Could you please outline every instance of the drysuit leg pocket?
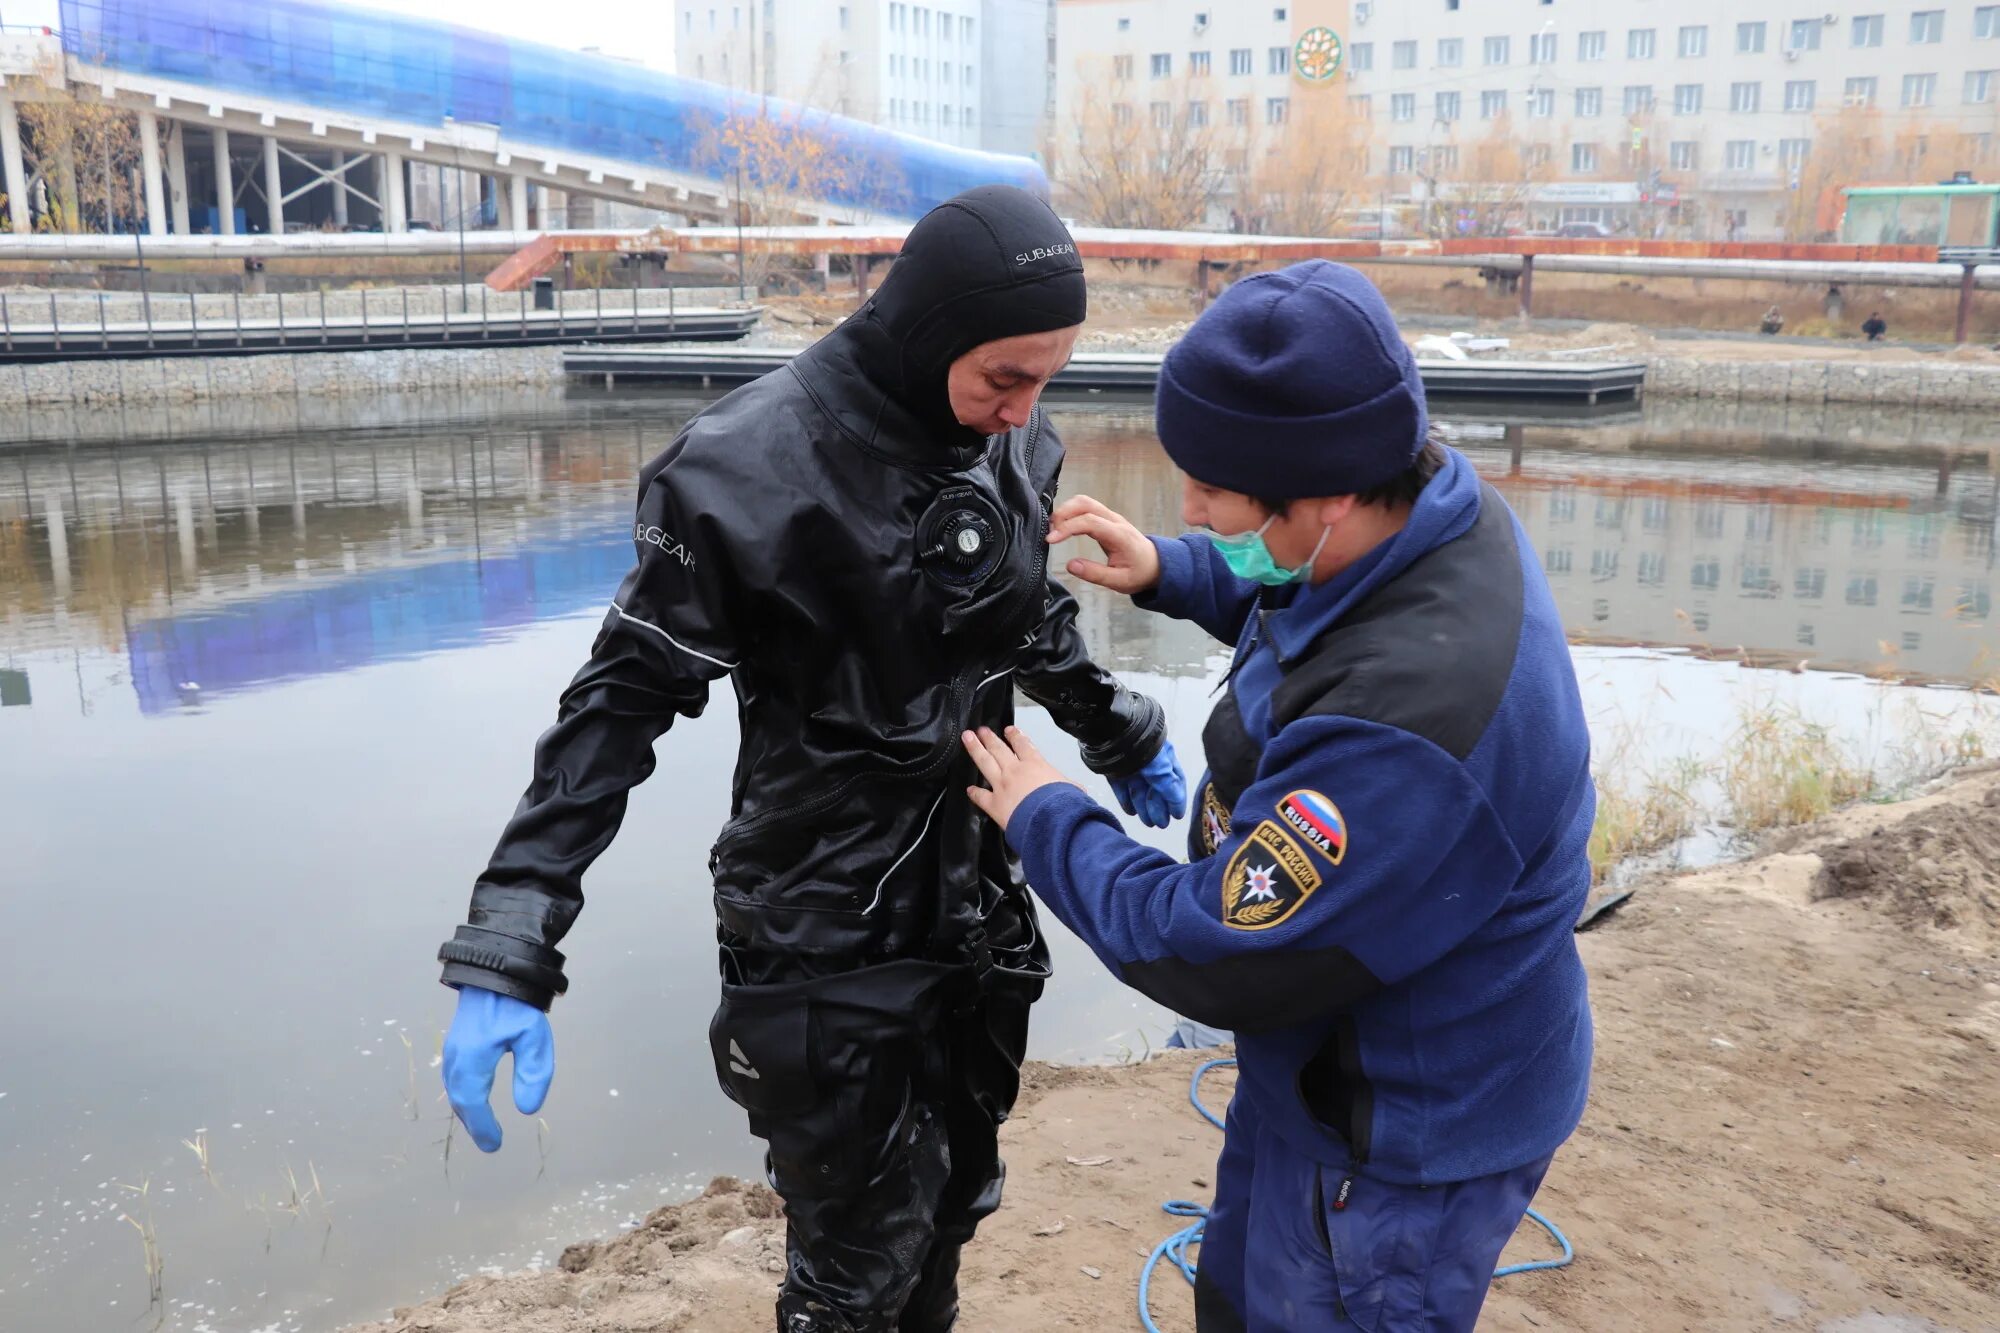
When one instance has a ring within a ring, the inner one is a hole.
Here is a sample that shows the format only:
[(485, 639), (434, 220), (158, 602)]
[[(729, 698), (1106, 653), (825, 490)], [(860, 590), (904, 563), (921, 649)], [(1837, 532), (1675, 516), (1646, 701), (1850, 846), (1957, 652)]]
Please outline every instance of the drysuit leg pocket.
[(819, 1098), (812, 1065), (812, 1015), (810, 1001), (795, 992), (763, 997), (757, 993), (774, 988), (724, 985), (721, 1002), (710, 1024), (709, 1037), (718, 1081), (727, 1095), (750, 1114), (753, 1133), (766, 1134), (768, 1118), (796, 1115), (813, 1107)]

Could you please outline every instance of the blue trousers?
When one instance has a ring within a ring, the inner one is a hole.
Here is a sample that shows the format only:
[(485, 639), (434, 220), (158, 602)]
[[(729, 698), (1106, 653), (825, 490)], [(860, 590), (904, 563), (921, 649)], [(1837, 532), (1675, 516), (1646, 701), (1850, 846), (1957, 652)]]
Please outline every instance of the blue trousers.
[(1394, 1185), (1306, 1159), (1265, 1128), (1245, 1097), (1238, 1095), (1229, 1108), (1213, 1203), (1200, 1250), (1195, 1298), (1199, 1333), (1471, 1333), (1501, 1252), (1516, 1230), (1549, 1165), (1549, 1159), (1495, 1175), (1428, 1187)]

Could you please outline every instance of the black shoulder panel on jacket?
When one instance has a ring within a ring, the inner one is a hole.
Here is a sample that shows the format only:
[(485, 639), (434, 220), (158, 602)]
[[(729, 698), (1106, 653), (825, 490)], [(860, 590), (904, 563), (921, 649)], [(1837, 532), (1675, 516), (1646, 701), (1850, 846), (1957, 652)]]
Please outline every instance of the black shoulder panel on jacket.
[(1524, 613), (1524, 579), (1514, 525), (1504, 502), (1490, 486), (1482, 486), (1480, 515), (1462, 536), (1430, 551), (1361, 602), (1302, 657), (1273, 694), (1274, 719), (1279, 726), (1308, 715), (1339, 715), (1393, 727), (1427, 739), (1462, 761), (1479, 742), (1503, 698), (1517, 656)]

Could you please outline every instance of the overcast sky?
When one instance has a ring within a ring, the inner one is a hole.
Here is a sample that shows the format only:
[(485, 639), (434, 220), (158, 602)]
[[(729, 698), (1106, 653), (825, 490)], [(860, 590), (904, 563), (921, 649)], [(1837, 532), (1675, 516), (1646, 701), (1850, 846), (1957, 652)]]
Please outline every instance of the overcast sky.
[[(609, 54), (636, 60), (663, 71), (673, 70), (673, 5), (657, 0), (642, 4), (622, 4), (614, 0), (571, 0), (557, 5), (545, 0), (380, 0), (366, 7), (442, 20), (569, 49), (597, 46)], [(0, 21), (9, 26), (20, 24), (59, 26), (57, 0), (0, 0)]]

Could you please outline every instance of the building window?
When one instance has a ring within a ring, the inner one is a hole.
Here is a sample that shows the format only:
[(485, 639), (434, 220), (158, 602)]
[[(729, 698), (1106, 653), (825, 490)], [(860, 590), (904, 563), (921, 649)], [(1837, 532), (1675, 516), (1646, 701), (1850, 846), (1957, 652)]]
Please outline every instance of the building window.
[(1800, 80), (1786, 82), (1784, 107), (1787, 112), (1809, 112), (1814, 110), (1816, 102), (1816, 82), (1812, 80)]
[(1730, 109), (1732, 113), (1746, 114), (1759, 112), (1761, 104), (1761, 84), (1757, 82), (1738, 82), (1731, 85), (1730, 100)]
[(1737, 24), (1737, 52), (1744, 54), (1756, 54), (1765, 52), (1767, 23), (1762, 21), (1741, 23)]
[(1232, 76), (1244, 76), (1252, 73), (1252, 59), (1253, 53), (1250, 48), (1237, 48), (1230, 51), (1229, 72)]
[(1372, 96), (1368, 94), (1349, 95), (1348, 102), (1350, 113), (1357, 118), (1365, 120), (1372, 119)]
[(1942, 42), (1944, 10), (1914, 11), (1911, 16), (1910, 38), (1911, 44), (1936, 44)]
[(1441, 67), (1457, 68), (1463, 65), (1463, 40), (1459, 38), (1444, 38), (1437, 42), (1437, 64)]
[[(1133, 77), (1134, 69), (1134, 56), (1127, 54), (1113, 56), (1113, 77), (1115, 81), (1128, 81)], [(892, 56), (892, 66), (895, 61)]]
[(1628, 33), (1627, 58), (1635, 60), (1654, 58), (1656, 45), (1654, 29), (1630, 29)]
[(1669, 166), (1674, 170), (1691, 171), (1696, 168), (1698, 155), (1698, 143), (1694, 141), (1676, 141), (1669, 144)]
[(1197, 51), (1189, 53), (1189, 74), (1193, 77), (1204, 77), (1209, 75), (1211, 71), (1211, 53), (1207, 51)]
[(1851, 21), (1851, 46), (1858, 48), (1875, 48), (1883, 46), (1884, 28), (1884, 15), (1857, 15)]
[(1984, 104), (1993, 100), (1993, 87), (1995, 71), (1989, 70), (1976, 70), (1966, 72), (1964, 85), (1963, 100), (1969, 104)]
[(1578, 118), (1592, 118), (1602, 115), (1603, 97), (1601, 88), (1592, 87), (1575, 89), (1574, 115)]
[(954, 122), (954, 107), (949, 104), (941, 104), (940, 109), (940, 123), (946, 127), (950, 127)]
[(1480, 114), (1482, 119), (1491, 120), (1503, 116), (1506, 112), (1507, 93), (1503, 90), (1486, 90), (1480, 94)]
[(1623, 112), (1628, 117), (1648, 114), (1652, 111), (1654, 103), (1653, 88), (1649, 85), (1629, 85), (1624, 88), (1623, 97)]
[(1415, 116), (1415, 93), (1397, 93), (1391, 95), (1391, 121), (1404, 122), (1414, 121)]
[[(1367, 72), (1373, 70), (1373, 42), (1360, 42), (1353, 45), (1349, 50), (1350, 69), (1355, 72)], [(1249, 72), (1246, 65), (1245, 73)]]
[(1594, 174), (1598, 169), (1598, 146), (1591, 143), (1574, 143), (1572, 147), (1571, 171), (1578, 174)]
[(1910, 74), (1903, 77), (1901, 105), (1905, 108), (1926, 108), (1935, 104), (1936, 74)]
[(1728, 171), (1745, 172), (1754, 169), (1755, 155), (1755, 142), (1751, 140), (1731, 140), (1725, 144), (1725, 166)]
[(1291, 47), (1287, 46), (1275, 46), (1268, 49), (1268, 72), (1273, 75), (1283, 75), (1290, 72)]
[(1701, 113), (1703, 85), (1697, 84), (1684, 84), (1675, 86), (1674, 95), (1674, 114), (1680, 116), (1697, 115)]
[(1849, 78), (1845, 81), (1843, 99), (1843, 104), (1850, 107), (1868, 107), (1874, 105), (1877, 97), (1878, 79), (1874, 76), (1860, 76)]
[(1555, 113), (1555, 93), (1553, 89), (1542, 88), (1530, 91), (1527, 104), (1529, 118), (1544, 119), (1552, 118)]
[(1172, 127), (1171, 103), (1156, 101), (1150, 104), (1151, 122), (1154, 128), (1163, 129)]
[(1273, 126), (1286, 124), (1288, 119), (1289, 100), (1285, 97), (1273, 97), (1266, 100), (1266, 123)]
[(1532, 168), (1541, 168), (1546, 167), (1551, 163), (1553, 152), (1552, 146), (1546, 143), (1538, 143), (1527, 146), (1527, 165)]
[(971, 106), (963, 107), (961, 123), (964, 128), (971, 129), (976, 127), (977, 122), (974, 110)]
[(1449, 123), (1458, 121), (1461, 116), (1461, 93), (1454, 91), (1437, 93), (1434, 102), (1434, 111), (1435, 119), (1441, 122)]
[(1275, 7), (1273, 10), (1273, 22), (1286, 22), (1288, 15), (1288, 10), (1284, 7)]
[(2000, 36), (2000, 5), (1987, 5), (1974, 8), (1974, 35), (1976, 39), (1992, 39)]
[(1797, 172), (1803, 168), (1809, 155), (1810, 140), (1801, 138), (1779, 140), (1778, 153), (1781, 166), (1788, 172)]
[(1823, 25), (1822, 20), (1817, 18), (1794, 20), (1791, 25), (1788, 45), (1791, 50), (1800, 51), (1820, 49)]
[(1400, 40), (1392, 43), (1392, 69), (1407, 70), (1416, 68), (1418, 56), (1418, 43), (1414, 40)]
[(1607, 36), (1606, 31), (1598, 30), (1580, 33), (1578, 39), (1577, 57), (1579, 61), (1600, 61), (1606, 58)]
[(1228, 123), (1234, 127), (1246, 127), (1250, 122), (1250, 104), (1249, 99), (1230, 99), (1227, 103)]
[(1542, 64), (1553, 63), (1557, 57), (1557, 33), (1538, 33), (1531, 36), (1529, 40), (1529, 63)]
[[(1121, 32), (1129, 31), (1131, 27), (1131, 21), (1129, 17), (1122, 17), (1117, 20), (1117, 30)], [(892, 14), (892, 27), (894, 27), (893, 18)]]
[(1504, 36), (1486, 38), (1483, 45), (1484, 62), (1487, 66), (1508, 64), (1511, 58), (1510, 39)]
[(1704, 58), (1707, 52), (1707, 27), (1703, 25), (1681, 26), (1679, 33), (1678, 55), (1682, 58)]
[(1172, 68), (1172, 58), (1170, 53), (1156, 53), (1151, 56), (1150, 69), (1153, 78), (1163, 78), (1170, 77)]
[(1414, 148), (1409, 146), (1395, 146), (1390, 148), (1388, 160), (1388, 174), (1393, 175), (1409, 174), (1414, 168)]
[(1113, 106), (1113, 116), (1114, 124), (1121, 127), (1129, 127), (1133, 122), (1133, 108), (1130, 103), (1120, 102)]
[(1187, 112), (1187, 124), (1193, 128), (1203, 128), (1208, 126), (1210, 122), (1209, 113), (1209, 104), (1202, 100), (1193, 100), (1188, 103)]
[(1432, 150), (1431, 161), (1433, 174), (1456, 171), (1459, 165), (1459, 148), (1455, 145), (1441, 145)]

